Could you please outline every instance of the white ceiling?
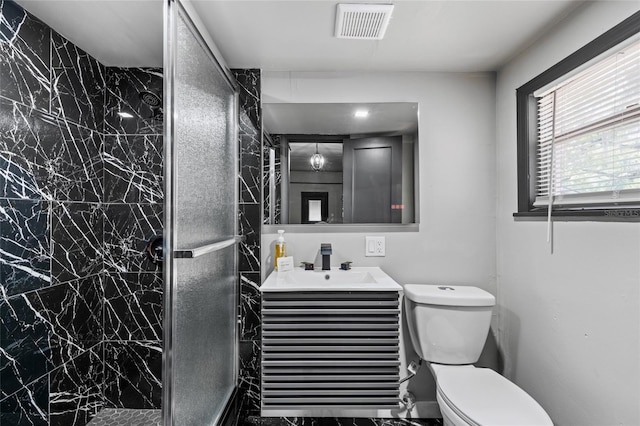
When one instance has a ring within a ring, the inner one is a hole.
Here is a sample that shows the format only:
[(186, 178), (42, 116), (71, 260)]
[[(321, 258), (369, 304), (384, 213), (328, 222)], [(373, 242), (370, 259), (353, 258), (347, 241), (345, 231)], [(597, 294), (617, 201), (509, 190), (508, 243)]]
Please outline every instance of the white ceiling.
[[(443, 71), (463, 72), (470, 71), (495, 71), (512, 56), (528, 45), (550, 25), (555, 23), (578, 3), (574, 1), (418, 1), (396, 0), (393, 14), (384, 39), (380, 41), (338, 39), (333, 36), (337, 1), (192, 1), (225, 59), (232, 67), (245, 68), (254, 67), (269, 71)], [(350, 4), (365, 1), (343, 1)]]
[(138, 66), (161, 67), (163, 63), (163, 0), (16, 0), (16, 2), (105, 65), (131, 67)]
[[(333, 36), (337, 0), (246, 1), (242, 0), (191, 0), (193, 5), (229, 66), (233, 68), (260, 68), (266, 71), (494, 71), (578, 6), (582, 0), (527, 1), (523, 0), (482, 1), (396, 0), (393, 14), (385, 39), (378, 41), (338, 39)], [(105, 64), (113, 66), (162, 66), (162, 0), (18, 0), (19, 4)]]

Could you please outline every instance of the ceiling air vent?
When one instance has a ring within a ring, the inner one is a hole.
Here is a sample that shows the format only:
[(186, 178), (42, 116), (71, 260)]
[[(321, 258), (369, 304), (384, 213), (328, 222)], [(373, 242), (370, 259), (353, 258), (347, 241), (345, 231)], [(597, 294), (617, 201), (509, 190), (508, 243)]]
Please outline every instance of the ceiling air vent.
[(335, 36), (339, 38), (378, 40), (383, 38), (390, 19), (394, 6), (390, 4), (338, 4), (336, 20)]

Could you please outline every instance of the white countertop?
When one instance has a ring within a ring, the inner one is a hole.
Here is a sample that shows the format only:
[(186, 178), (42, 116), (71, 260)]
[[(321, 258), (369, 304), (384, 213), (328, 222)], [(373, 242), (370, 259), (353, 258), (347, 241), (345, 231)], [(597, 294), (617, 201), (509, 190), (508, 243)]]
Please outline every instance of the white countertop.
[(328, 271), (324, 271), (317, 269), (313, 271), (308, 271), (301, 268), (296, 268), (292, 271), (282, 272), (273, 271), (267, 278), (260, 288), (261, 292), (320, 291), (401, 291), (402, 287), (378, 267), (354, 267), (347, 271), (335, 267)]

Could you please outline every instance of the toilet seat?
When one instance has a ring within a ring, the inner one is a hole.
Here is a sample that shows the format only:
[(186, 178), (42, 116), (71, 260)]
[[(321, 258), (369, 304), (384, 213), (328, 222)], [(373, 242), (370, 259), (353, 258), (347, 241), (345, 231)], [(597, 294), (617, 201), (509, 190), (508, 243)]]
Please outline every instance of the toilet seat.
[(486, 368), (465, 368), (461, 366), (444, 366), (440, 365), (437, 369), (437, 391), (442, 403), (446, 404), (449, 409), (469, 425), (478, 426), (530, 426), (553, 425), (552, 421), (542, 407), (530, 396), (520, 388), (493, 370)]

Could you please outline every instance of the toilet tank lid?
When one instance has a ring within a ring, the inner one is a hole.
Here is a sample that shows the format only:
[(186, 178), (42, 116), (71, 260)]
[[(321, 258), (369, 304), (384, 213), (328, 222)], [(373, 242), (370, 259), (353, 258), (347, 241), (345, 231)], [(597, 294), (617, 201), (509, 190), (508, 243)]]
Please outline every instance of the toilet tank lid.
[(410, 300), (417, 303), (447, 306), (495, 306), (495, 297), (486, 291), (476, 287), (468, 286), (430, 285), (420, 284), (406, 284), (404, 287), (404, 295)]

